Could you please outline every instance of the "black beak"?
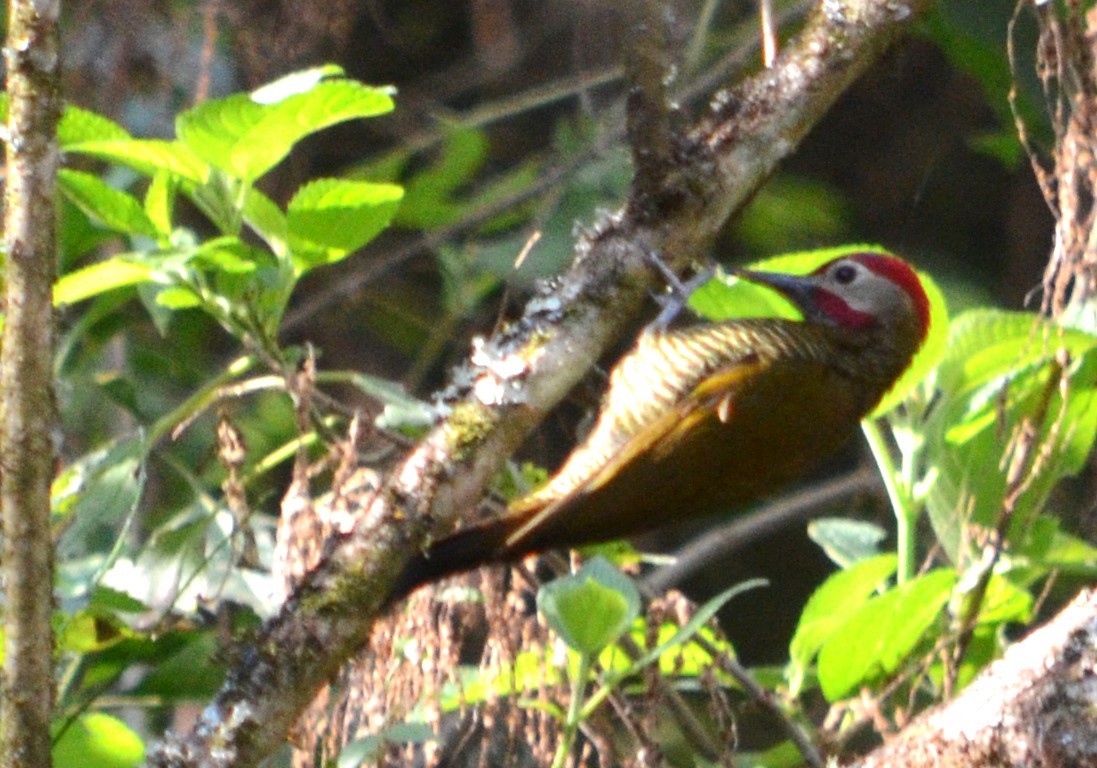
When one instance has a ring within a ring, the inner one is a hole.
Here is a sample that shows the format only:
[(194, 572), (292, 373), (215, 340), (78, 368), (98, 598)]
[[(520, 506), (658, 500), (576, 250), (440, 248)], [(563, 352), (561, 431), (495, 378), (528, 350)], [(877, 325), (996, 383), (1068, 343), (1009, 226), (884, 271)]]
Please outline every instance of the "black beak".
[(813, 303), (812, 299), (817, 288), (816, 282), (811, 275), (793, 275), (782, 273), (776, 273), (737, 269), (732, 272), (735, 276), (745, 280), (772, 288), (785, 296), (797, 306), (803, 309)]

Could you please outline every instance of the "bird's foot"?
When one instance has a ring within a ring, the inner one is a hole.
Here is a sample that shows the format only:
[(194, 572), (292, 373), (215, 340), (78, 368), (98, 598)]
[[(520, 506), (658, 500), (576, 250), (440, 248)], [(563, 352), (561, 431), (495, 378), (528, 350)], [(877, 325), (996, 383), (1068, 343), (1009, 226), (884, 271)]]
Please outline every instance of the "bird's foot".
[(682, 310), (688, 303), (690, 297), (695, 290), (710, 279), (715, 272), (715, 264), (710, 261), (700, 270), (684, 282), (673, 272), (656, 251), (648, 251), (647, 256), (651, 263), (663, 277), (669, 288), (668, 292), (653, 297), (662, 308), (658, 316), (647, 326), (647, 330), (661, 330), (667, 328), (680, 314)]

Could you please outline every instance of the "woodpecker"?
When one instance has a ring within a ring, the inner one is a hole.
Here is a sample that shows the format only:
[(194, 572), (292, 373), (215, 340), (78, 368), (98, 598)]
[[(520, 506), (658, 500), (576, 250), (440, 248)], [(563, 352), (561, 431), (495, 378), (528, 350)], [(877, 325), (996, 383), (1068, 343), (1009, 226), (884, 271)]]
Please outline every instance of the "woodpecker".
[(770, 318), (739, 319), (672, 330), (646, 331), (614, 369), (595, 427), (547, 484), (512, 503), (503, 515), (461, 529), (436, 541), (409, 562), (390, 599), (395, 600), (427, 582), (486, 563), (512, 561), (532, 553), (611, 540), (757, 501), (802, 475), (842, 445), (906, 369), (927, 335), (930, 319), (929, 301), (915, 272), (901, 259), (881, 252), (844, 254), (804, 276), (740, 270), (737, 276), (776, 289), (800, 309), (804, 321)]

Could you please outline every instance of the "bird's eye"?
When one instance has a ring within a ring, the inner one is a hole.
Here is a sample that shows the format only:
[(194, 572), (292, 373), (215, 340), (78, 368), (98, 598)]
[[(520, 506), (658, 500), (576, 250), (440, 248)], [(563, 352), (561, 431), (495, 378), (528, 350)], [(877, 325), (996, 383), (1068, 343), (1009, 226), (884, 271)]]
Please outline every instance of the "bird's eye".
[(858, 270), (853, 265), (847, 264), (842, 264), (835, 269), (832, 275), (833, 279), (840, 285), (848, 285), (852, 283), (858, 275)]

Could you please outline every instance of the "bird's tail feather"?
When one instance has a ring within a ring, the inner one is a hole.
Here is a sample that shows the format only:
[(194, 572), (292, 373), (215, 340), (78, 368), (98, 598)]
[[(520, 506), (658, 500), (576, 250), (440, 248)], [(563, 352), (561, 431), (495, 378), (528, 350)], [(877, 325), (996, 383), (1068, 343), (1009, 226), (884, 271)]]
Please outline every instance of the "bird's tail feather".
[(390, 605), (407, 596), (420, 587), (448, 576), (467, 571), (488, 562), (505, 562), (520, 558), (523, 553), (507, 554), (506, 541), (514, 522), (504, 516), (486, 521), (460, 530), (435, 542), (424, 551), (418, 552), (409, 560), (397, 581), (388, 601)]

